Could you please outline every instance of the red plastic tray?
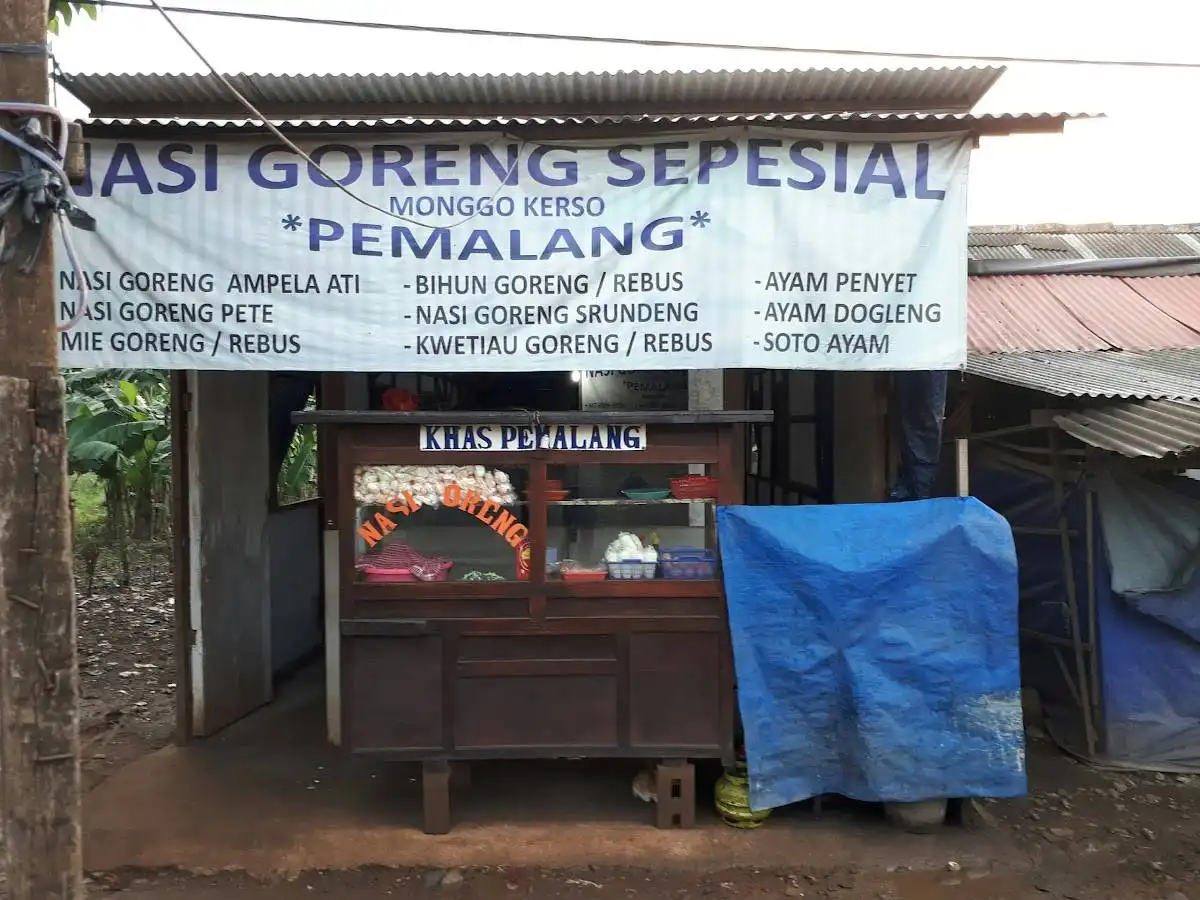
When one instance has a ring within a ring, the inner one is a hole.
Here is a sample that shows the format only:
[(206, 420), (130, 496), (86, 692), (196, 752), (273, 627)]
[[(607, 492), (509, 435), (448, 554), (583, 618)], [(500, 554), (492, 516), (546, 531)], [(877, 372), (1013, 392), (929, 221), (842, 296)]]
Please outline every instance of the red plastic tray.
[(577, 570), (562, 570), (560, 573), (563, 581), (576, 582), (592, 582), (604, 580), (608, 579), (608, 574), (607, 570)]
[(708, 476), (687, 476), (671, 480), (671, 493), (677, 499), (685, 500), (716, 499), (718, 492), (718, 483), (716, 479)]
[(393, 569), (370, 566), (363, 566), (359, 569), (364, 573), (364, 580), (369, 583), (410, 583), (418, 580), (410, 568)]
[(399, 583), (420, 581), (431, 582), (446, 581), (454, 564), (451, 559), (440, 557), (427, 557), (409, 545), (396, 541), (365, 554), (358, 561), (357, 568), (365, 574), (365, 581)]

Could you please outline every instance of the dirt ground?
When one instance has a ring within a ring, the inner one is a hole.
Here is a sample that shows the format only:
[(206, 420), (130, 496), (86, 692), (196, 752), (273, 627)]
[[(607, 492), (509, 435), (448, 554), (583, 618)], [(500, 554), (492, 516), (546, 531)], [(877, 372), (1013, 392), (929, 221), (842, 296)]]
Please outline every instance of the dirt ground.
[[(867, 847), (848, 854), (862, 863), (829, 870), (806, 864), (805, 846), (797, 846), (793, 869), (728, 869), (719, 858), (689, 869), (658, 868), (650, 870), (587, 867), (577, 872), (511, 868), (306, 872), (293, 879), (261, 883), (236, 874), (202, 875), (173, 872), (89, 872), (91, 895), (138, 900), (211, 900), (240, 897), (279, 900), (325, 896), (356, 900), (381, 897), (420, 898), (442, 895), (472, 900), (500, 898), (555, 898), (589, 900), (694, 900), (701, 898), (787, 897), (814, 900), (1023, 900), (1034, 897), (1073, 900), (1200, 900), (1200, 777), (1100, 772), (1061, 755), (1035, 727), (1029, 742), (1030, 795), (1020, 800), (987, 803), (985, 821), (973, 827), (995, 830), (997, 841), (1016, 841), (1024, 860), (1000, 870), (950, 858), (933, 866), (878, 865)], [(175, 683), (172, 585), (168, 558), (160, 551), (139, 553), (132, 586), (121, 589), (110, 560), (102, 560), (90, 595), (78, 597), (85, 783), (91, 789), (124, 765), (169, 742), (174, 728)], [(847, 840), (863, 840), (859, 831)]]
[(115, 554), (106, 552), (98, 561), (91, 593), (87, 593), (83, 564), (76, 562), (77, 590), (81, 742), (85, 787), (91, 787), (117, 767), (171, 741), (175, 728), (174, 603), (171, 563), (167, 546), (151, 545), (132, 550), (130, 585), (123, 587)]
[(320, 896), (350, 900), (391, 897), (415, 900), (440, 896), (465, 900), (508, 900), (512, 898), (544, 898), (556, 900), (669, 900), (799, 898), (815, 900), (1019, 900), (1051, 896), (1026, 877), (970, 871), (911, 872), (899, 871), (865, 878), (859, 873), (812, 874), (801, 867), (778, 871), (738, 869), (699, 874), (652, 870), (596, 868), (579, 871), (531, 871), (518, 869), (398, 871), (380, 870), (351, 873), (313, 873), (285, 883), (262, 884), (235, 877), (142, 879), (115, 896), (132, 900), (234, 900), (295, 900)]

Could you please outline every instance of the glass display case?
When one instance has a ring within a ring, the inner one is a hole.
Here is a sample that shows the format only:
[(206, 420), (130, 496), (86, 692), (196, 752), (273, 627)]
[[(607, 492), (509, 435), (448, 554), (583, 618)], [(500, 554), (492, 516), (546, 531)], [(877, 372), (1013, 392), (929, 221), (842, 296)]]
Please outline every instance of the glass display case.
[(545, 500), (547, 521), (546, 578), (568, 583), (574, 581), (711, 580), (717, 576), (715, 513), (719, 481), (704, 465), (699, 473), (671, 464), (648, 464), (625, 460), (584, 465), (549, 465)]
[[(532, 486), (530, 465), (493, 464), (485, 458), (475, 465), (359, 464), (353, 470), (353, 582), (377, 584), (520, 582), (571, 584), (601, 581), (714, 580), (719, 572), (714, 517), (720, 487), (713, 466), (648, 463), (618, 457), (579, 464), (535, 463), (546, 474), (540, 490)], [(532, 572), (536, 535), (542, 566), (538, 573)]]
[(335, 440), (336, 487), (331, 521), (338, 614), (341, 742), (355, 753), (423, 761), (426, 831), (449, 828), (448, 764), (483, 758), (626, 757), (664, 760), (659, 771), (686, 782), (692, 778), (691, 758), (733, 759), (733, 680), (716, 523), (718, 506), (741, 503), (738, 424), (771, 416), (770, 412), (598, 413), (316, 411), (294, 417), (322, 425)]
[(465, 582), (529, 581), (530, 565), (528, 469), (516, 466), (367, 464), (354, 468), (354, 579), (361, 582), (386, 584)]

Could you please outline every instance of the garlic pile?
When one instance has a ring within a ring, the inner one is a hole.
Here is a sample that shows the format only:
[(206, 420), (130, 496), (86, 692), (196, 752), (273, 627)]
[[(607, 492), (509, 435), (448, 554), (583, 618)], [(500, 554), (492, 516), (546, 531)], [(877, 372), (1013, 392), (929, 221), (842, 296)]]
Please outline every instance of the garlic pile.
[(434, 507), (442, 505), (445, 490), (448, 485), (456, 485), (464, 492), (475, 492), (483, 499), (490, 499), (502, 505), (513, 504), (517, 498), (508, 474), (500, 470), (490, 471), (482, 466), (370, 466), (358, 467), (355, 472), (354, 491), (356, 503), (382, 505), (409, 492), (420, 504)]
[(640, 561), (647, 564), (656, 563), (659, 556), (653, 546), (643, 546), (642, 542), (636, 535), (626, 532), (621, 532), (615, 540), (610, 543), (606, 549), (604, 558), (606, 563), (615, 563), (631, 561)]

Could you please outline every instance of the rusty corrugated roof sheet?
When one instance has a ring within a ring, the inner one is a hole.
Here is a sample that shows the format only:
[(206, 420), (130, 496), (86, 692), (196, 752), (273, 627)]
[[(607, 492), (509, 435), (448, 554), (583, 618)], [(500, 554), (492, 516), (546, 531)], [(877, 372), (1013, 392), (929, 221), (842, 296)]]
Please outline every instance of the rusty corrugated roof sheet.
[(1049, 286), (1057, 276), (1001, 275), (997, 276), (973, 276), (968, 279), (968, 348), (971, 353), (1010, 353), (1037, 350), (1076, 351), (1113, 349), (1113, 345), (1089, 329), (1064, 307)]
[[(426, 119), (412, 118), (364, 120), (286, 120), (273, 123), (291, 134), (317, 134), (473, 131), (570, 126), (587, 127), (618, 126), (667, 128), (713, 127), (762, 125), (881, 133), (911, 131), (970, 130), (987, 136), (1020, 132), (1060, 132), (1066, 121), (1093, 117), (1090, 113), (1056, 113), (1021, 114), (831, 113), (731, 115), (636, 115)], [(257, 121), (215, 121), (204, 119), (91, 118), (82, 121), (88, 135), (97, 137), (168, 133), (266, 134), (268, 130)], [(1008, 258), (1007, 254), (995, 258)]]
[(1143, 352), (1115, 351), (971, 354), (965, 369), (972, 374), (1061, 397), (1101, 397), (1131, 399), (1160, 399), (1200, 401), (1200, 348)]
[(1015, 353), (1029, 351), (1159, 350), (1200, 347), (1200, 276), (1141, 278), (1092, 275), (975, 275), (969, 279), (969, 351), (976, 354)]
[(1137, 292), (1166, 315), (1195, 331), (1200, 332), (1200, 284), (1195, 277), (1187, 276), (1138, 279), (1132, 283)]
[[(1112, 346), (1125, 350), (1154, 350), (1192, 347), (1200, 344), (1200, 333), (1166, 315), (1139, 292), (1133, 279), (1090, 275), (1064, 275), (1050, 277), (1047, 287), (1073, 317)], [(1200, 277), (1191, 281), (1196, 298), (1200, 298)]]
[[(269, 118), (413, 116), (448, 118), (515, 116), (669, 114), (742, 114), (788, 112), (968, 112), (1004, 72), (1003, 67), (562, 73), (479, 75), (449, 74), (331, 74), (327, 75), (235, 74), (224, 76)], [(125, 117), (246, 118), (246, 112), (214, 74), (63, 74), (57, 81), (90, 108), (92, 116)]]
[(1053, 419), (1060, 429), (1086, 444), (1131, 458), (1163, 458), (1170, 455), (1183, 455), (1200, 449), (1200, 403), (1189, 401), (1149, 401), (1117, 403), (1079, 410), (1057, 416)]
[(969, 277), (969, 357), (965, 368), (971, 374), (1061, 397), (1079, 396), (1200, 402), (1200, 276), (1138, 277), (1083, 275), (978, 275)]

